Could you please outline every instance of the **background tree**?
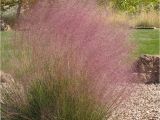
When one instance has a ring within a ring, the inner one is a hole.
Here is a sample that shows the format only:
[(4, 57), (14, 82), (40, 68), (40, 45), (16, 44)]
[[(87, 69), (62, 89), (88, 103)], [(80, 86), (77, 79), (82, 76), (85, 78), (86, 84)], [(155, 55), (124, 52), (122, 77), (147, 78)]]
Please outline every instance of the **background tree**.
[(32, 7), (32, 5), (33, 5), (39, 0), (19, 0), (18, 3), (17, 16), (18, 18), (20, 16), (22, 8), (24, 11)]

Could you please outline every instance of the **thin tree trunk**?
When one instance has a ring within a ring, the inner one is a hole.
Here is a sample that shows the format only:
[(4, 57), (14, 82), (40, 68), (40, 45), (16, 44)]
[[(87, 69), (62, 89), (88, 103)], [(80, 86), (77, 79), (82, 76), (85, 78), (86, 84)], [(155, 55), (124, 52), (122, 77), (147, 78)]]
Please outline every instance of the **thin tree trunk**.
[(16, 14), (17, 19), (18, 19), (21, 13), (22, 4), (22, 0), (19, 0), (18, 4), (17, 15)]

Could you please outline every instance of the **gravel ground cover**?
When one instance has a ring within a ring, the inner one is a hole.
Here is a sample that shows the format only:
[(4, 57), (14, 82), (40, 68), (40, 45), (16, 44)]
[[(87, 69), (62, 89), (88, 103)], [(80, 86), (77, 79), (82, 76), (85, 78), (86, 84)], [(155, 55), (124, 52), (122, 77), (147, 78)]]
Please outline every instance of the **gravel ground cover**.
[(130, 93), (131, 95), (127, 100), (123, 101), (121, 105), (115, 111), (110, 119), (111, 120), (160, 120), (160, 83), (159, 85), (151, 84), (145, 85), (147, 84), (135, 84), (131, 87), (127, 89), (133, 89), (133, 92)]

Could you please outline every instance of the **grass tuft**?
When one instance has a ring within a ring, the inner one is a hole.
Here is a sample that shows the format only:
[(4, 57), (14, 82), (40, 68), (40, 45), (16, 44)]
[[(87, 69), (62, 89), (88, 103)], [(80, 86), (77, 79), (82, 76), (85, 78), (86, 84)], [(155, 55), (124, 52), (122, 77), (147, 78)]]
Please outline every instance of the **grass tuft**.
[[(126, 25), (121, 26), (111, 25), (110, 22), (105, 22), (104, 19), (105, 12), (97, 10), (96, 5), (92, 2), (89, 4), (85, 2), (73, 1), (69, 1), (57, 2), (52, 6), (45, 3), (45, 1), (41, 1), (24, 17), (19, 22), (18, 31), (13, 40), (13, 47), (16, 48), (18, 54), (12, 61), (14, 67), (10, 69), (18, 83), (22, 86), (22, 91), (20, 93), (13, 89), (8, 89), (7, 91), (3, 91), (3, 98), (2, 115), (5, 119), (14, 120), (101, 120), (110, 118), (111, 113), (117, 106), (122, 98), (125, 86), (120, 90), (116, 90), (118, 86), (123, 83), (128, 83), (130, 79), (129, 62), (126, 62), (130, 50), (130, 46), (127, 40), (128, 32)], [(7, 94), (9, 90), (12, 94)]]

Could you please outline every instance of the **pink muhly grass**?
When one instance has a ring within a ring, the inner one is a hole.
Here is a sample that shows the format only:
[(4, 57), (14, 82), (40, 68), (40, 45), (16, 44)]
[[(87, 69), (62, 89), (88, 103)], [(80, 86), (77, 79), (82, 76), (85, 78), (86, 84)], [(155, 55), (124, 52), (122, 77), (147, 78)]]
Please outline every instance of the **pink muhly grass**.
[[(109, 111), (113, 109), (117, 103), (119, 98), (122, 93), (122, 90), (118, 91), (115, 89), (122, 83), (128, 83), (130, 79), (129, 61), (127, 59), (128, 55), (129, 57), (130, 46), (127, 40), (128, 30), (126, 25), (115, 26), (110, 24), (105, 21), (104, 17), (107, 17), (105, 12), (97, 9), (93, 2), (89, 4), (85, 4), (85, 2), (81, 2), (75, 1), (76, 2), (70, 1), (56, 2), (52, 5), (48, 5), (45, 1), (41, 1), (36, 5), (33, 8), (25, 17), (22, 17), (19, 23), (18, 29), (21, 30), (21, 39), (23, 43), (27, 43), (30, 47), (33, 56), (31, 62), (33, 69), (24, 80), (31, 80), (38, 77), (39, 78), (41, 77), (49, 79), (48, 75), (50, 71), (52, 73), (50, 77), (60, 80), (67, 78), (69, 81), (70, 86), (69, 91), (71, 91), (76, 95), (75, 93), (84, 89), (97, 101), (97, 104), (107, 105)], [(80, 82), (80, 86), (76, 85)], [(48, 67), (47, 71), (44, 69)]]
[(31, 45), (33, 49), (33, 53), (36, 57), (35, 60), (39, 66), (43, 66), (43, 62), (52, 57), (53, 61), (58, 58), (60, 64), (61, 64), (59, 69), (60, 74), (68, 74), (69, 71), (73, 74), (81, 74), (82, 71), (87, 72), (87, 76), (89, 76), (89, 80), (88, 82), (90, 90), (95, 94), (102, 99), (107, 97), (106, 92), (111, 95), (112, 89), (116, 87), (118, 83), (126, 82), (130, 80), (129, 77), (129, 73), (128, 64), (126, 64), (127, 59), (128, 55), (130, 49), (127, 40), (128, 33), (127, 26), (115, 26), (108, 23), (103, 18), (105, 13), (101, 11), (97, 10), (96, 5), (94, 8), (94, 3), (86, 4), (82, 2), (74, 1), (62, 1), (64, 2), (55, 3), (55, 5), (51, 6), (48, 5), (43, 2), (34, 7), (28, 16), (24, 17), (20, 25), (20, 29), (29, 31), (24, 33), (24, 39)]

